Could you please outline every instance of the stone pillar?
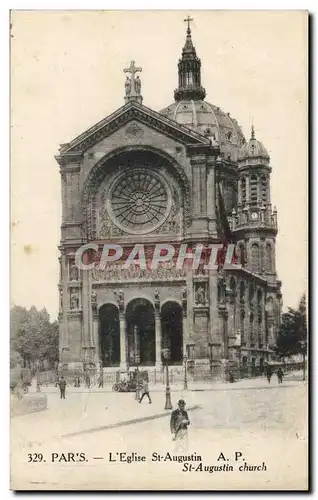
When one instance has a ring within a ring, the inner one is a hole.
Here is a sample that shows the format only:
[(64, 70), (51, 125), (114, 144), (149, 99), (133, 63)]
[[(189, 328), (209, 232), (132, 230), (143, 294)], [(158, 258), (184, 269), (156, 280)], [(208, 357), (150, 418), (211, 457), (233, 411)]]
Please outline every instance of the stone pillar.
[(155, 313), (155, 363), (156, 369), (162, 369), (161, 352), (162, 335), (161, 330), (161, 322), (160, 311), (156, 310)]
[(187, 146), (187, 154), (190, 160), (192, 176), (192, 217), (191, 236), (196, 237), (208, 236), (207, 198), (207, 156), (210, 152), (209, 146), (201, 145)]
[(249, 204), (250, 202), (250, 179), (248, 174), (246, 177), (246, 204)]
[(228, 359), (228, 312), (226, 307), (225, 304), (220, 304), (219, 307), (219, 317), (221, 320), (221, 330), (220, 334), (221, 344), (221, 358), (224, 359)]
[(120, 332), (120, 368), (123, 372), (127, 370), (127, 363), (126, 342), (126, 325), (125, 316), (123, 312), (119, 312)]
[(241, 179), (239, 179), (238, 182), (238, 205), (241, 206), (242, 204), (242, 192), (241, 183)]
[(208, 157), (207, 164), (207, 184), (206, 188), (207, 194), (207, 207), (208, 225), (209, 235), (213, 237), (213, 236), (217, 237), (216, 218), (216, 186), (215, 163), (215, 157)]

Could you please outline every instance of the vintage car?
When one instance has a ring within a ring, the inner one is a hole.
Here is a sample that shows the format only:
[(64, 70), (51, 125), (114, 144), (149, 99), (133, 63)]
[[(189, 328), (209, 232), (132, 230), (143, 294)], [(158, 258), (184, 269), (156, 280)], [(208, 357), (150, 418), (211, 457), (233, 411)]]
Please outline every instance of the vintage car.
[(135, 392), (137, 388), (137, 384), (142, 387), (142, 382), (144, 379), (148, 381), (148, 371), (139, 371), (135, 370), (134, 372), (127, 372), (122, 380), (118, 381), (112, 386), (112, 390), (118, 392)]

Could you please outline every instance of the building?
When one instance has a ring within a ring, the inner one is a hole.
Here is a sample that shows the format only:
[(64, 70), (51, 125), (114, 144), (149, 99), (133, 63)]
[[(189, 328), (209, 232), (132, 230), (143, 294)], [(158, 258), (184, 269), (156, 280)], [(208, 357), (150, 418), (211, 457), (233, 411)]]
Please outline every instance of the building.
[[(192, 41), (189, 18), (186, 39), (178, 65), (178, 86), (174, 93), (174, 102), (158, 113), (142, 104), (140, 70), (133, 61), (125, 71), (125, 104), (110, 115), (67, 144), (62, 144), (56, 159), (60, 166), (62, 190), (62, 218), (60, 252), (60, 361), (63, 368), (71, 371), (90, 366), (124, 370), (137, 365), (160, 368), (166, 356), (171, 365), (182, 365), (185, 356), (199, 371), (217, 370), (227, 363), (261, 365), (269, 358), (279, 325), (281, 312), (281, 284), (277, 277), (275, 263), (275, 240), (277, 233), (277, 211), (272, 209), (270, 194), (270, 160), (268, 152), (256, 136), (253, 126), (247, 141), (237, 121), (218, 107), (205, 101), (206, 92), (201, 83), (201, 64)], [(93, 243), (101, 246), (106, 242), (123, 246), (123, 256), (138, 244), (150, 255), (156, 244), (169, 244), (180, 250), (182, 244), (193, 250), (199, 245), (236, 243), (239, 266), (228, 269), (219, 264), (217, 269), (191, 268), (176, 269), (175, 261), (163, 262), (156, 270), (133, 265), (124, 268), (121, 261), (109, 263), (105, 269), (80, 270), (75, 263), (76, 251), (84, 245)]]

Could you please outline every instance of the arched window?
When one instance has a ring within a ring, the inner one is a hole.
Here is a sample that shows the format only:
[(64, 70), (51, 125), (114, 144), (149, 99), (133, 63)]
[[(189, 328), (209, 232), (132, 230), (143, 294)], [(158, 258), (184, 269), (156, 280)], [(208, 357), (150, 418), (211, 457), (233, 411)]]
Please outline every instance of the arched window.
[(260, 251), (259, 246), (257, 243), (253, 243), (251, 247), (251, 268), (252, 272), (259, 273), (260, 271)]
[(247, 179), (243, 178), (241, 180), (241, 196), (242, 204), (244, 205), (246, 202), (246, 180)]
[(258, 199), (258, 195), (257, 191), (258, 185), (258, 180), (257, 176), (253, 174), (253, 175), (250, 176), (250, 203), (253, 205), (257, 205)]
[(250, 284), (249, 289), (249, 301), (251, 304), (254, 298), (254, 288), (253, 284)]
[(240, 283), (240, 301), (243, 302), (244, 302), (245, 294), (245, 282), (242, 280)]
[(236, 290), (236, 281), (234, 277), (232, 276), (230, 280), (230, 287), (231, 291), (235, 292)]
[(268, 185), (267, 178), (266, 176), (262, 176), (261, 181), (261, 191), (262, 203), (265, 204), (267, 203), (268, 195)]
[(272, 272), (273, 270), (273, 252), (272, 245), (269, 243), (266, 244), (265, 253), (265, 266), (266, 272)]
[(245, 327), (244, 323), (245, 319), (245, 314), (244, 310), (241, 310), (240, 317), (240, 326), (241, 340), (241, 344), (244, 344), (245, 342)]
[(242, 267), (244, 267), (246, 262), (246, 258), (245, 247), (244, 243), (241, 243), (239, 246), (239, 261)]
[(249, 327), (249, 335), (250, 343), (253, 344), (254, 342), (254, 315), (251, 311), (249, 319), (250, 324)]

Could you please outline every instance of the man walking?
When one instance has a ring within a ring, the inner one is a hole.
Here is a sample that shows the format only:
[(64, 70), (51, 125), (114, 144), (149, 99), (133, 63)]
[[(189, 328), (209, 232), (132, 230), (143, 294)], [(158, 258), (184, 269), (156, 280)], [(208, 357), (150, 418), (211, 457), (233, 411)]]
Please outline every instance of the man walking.
[(103, 376), (103, 372), (101, 372), (99, 376), (98, 383), (98, 388), (103, 388), (104, 384)]
[(60, 395), (60, 399), (65, 399), (66, 384), (66, 380), (65, 379), (62, 375), (59, 381)]
[(143, 381), (142, 390), (142, 395), (140, 399), (139, 398), (139, 403), (141, 403), (145, 395), (147, 395), (149, 402), (150, 405), (152, 403), (151, 398), (149, 392), (148, 382), (144, 379)]
[(268, 366), (266, 371), (266, 375), (268, 382), (269, 383), (270, 383), (272, 375), (272, 370), (270, 366)]
[(173, 441), (175, 441), (175, 452), (180, 452), (187, 451), (188, 445), (188, 426), (190, 422), (187, 412), (185, 409), (186, 404), (184, 400), (180, 399), (178, 402), (178, 409), (174, 410), (171, 415), (170, 426)]
[(283, 380), (283, 372), (281, 368), (280, 367), (277, 371), (278, 383), (280, 383), (281, 384)]

